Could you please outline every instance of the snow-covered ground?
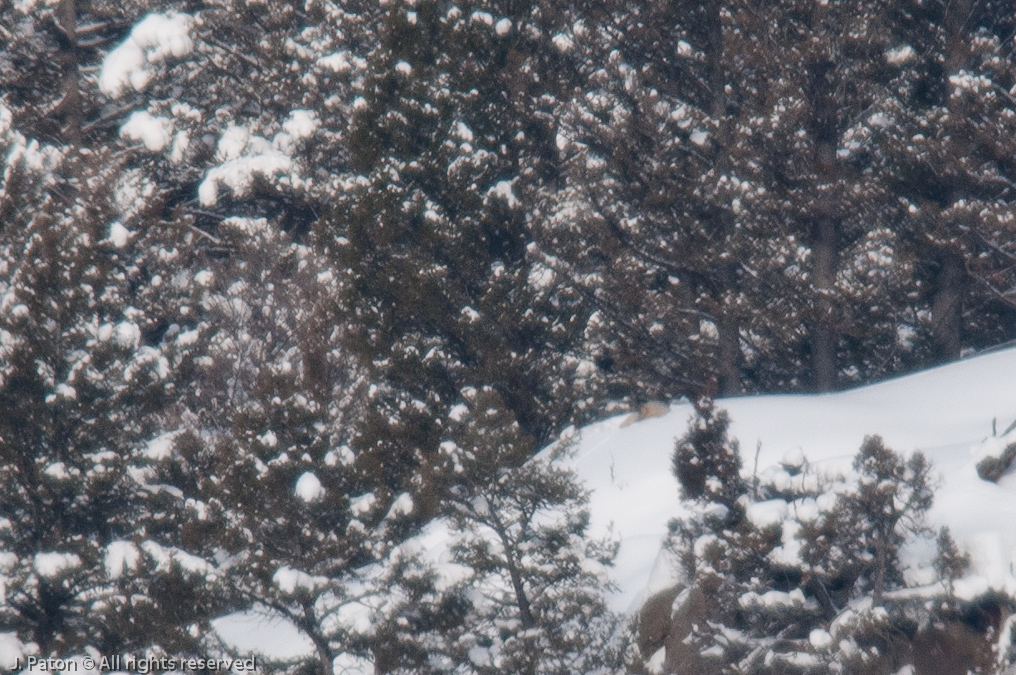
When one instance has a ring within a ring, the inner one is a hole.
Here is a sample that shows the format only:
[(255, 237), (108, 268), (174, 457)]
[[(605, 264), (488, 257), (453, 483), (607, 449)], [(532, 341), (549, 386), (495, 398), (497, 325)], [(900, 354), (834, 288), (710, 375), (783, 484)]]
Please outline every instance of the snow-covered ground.
[[(833, 394), (743, 397), (717, 401), (717, 406), (727, 410), (732, 420), (731, 435), (740, 441), (745, 473), (754, 472), (757, 449), (759, 472), (780, 462), (787, 453), (802, 452), (811, 464), (848, 468), (866, 435), (880, 434), (888, 447), (905, 454), (920, 449), (931, 460), (940, 480), (930, 518), (932, 526), (948, 525), (959, 544), (972, 555), (972, 573), (962, 586), (970, 594), (987, 587), (1016, 589), (1016, 475), (1004, 475), (997, 485), (979, 479), (975, 466), (985, 440), (991, 436), (993, 419), (999, 435), (1016, 419), (1016, 350), (1006, 350), (858, 389)], [(622, 428), (623, 415), (584, 428), (578, 451), (570, 461), (592, 492), (593, 528), (602, 533), (611, 522), (622, 543), (614, 574), (619, 590), (613, 601), (615, 609), (633, 611), (649, 594), (671, 583), (667, 561), (658, 553), (668, 522), (680, 510), (678, 484), (671, 471), (671, 455), (677, 438), (682, 436), (693, 413), (690, 404), (677, 404), (663, 417), (645, 420)]]
[[(1016, 420), (1016, 350), (1006, 350), (866, 387), (834, 394), (744, 397), (717, 401), (732, 417), (731, 436), (739, 439), (746, 473), (754, 472), (756, 452), (758, 472), (779, 463), (785, 456), (803, 453), (812, 466), (847, 469), (866, 435), (880, 434), (888, 447), (905, 454), (920, 449), (931, 461), (940, 481), (930, 518), (932, 526), (948, 525), (959, 545), (973, 556), (971, 574), (957, 586), (957, 593), (973, 595), (990, 587), (1016, 592), (1016, 474), (1006, 474), (997, 485), (979, 479), (974, 465), (986, 449), (1000, 444), (992, 437), (993, 421), (999, 435)], [(679, 489), (670, 467), (675, 440), (684, 434), (693, 409), (686, 403), (678, 403), (665, 415), (622, 427), (623, 414), (582, 429), (575, 452), (567, 461), (592, 492), (593, 534), (612, 532), (622, 543), (612, 576), (618, 587), (611, 604), (619, 611), (634, 611), (649, 594), (672, 583), (672, 572), (660, 545), (670, 519), (680, 512)], [(268, 654), (292, 655), (310, 645), (294, 631), (282, 630), (280, 625), (249, 614), (218, 621), (219, 632), (227, 641)], [(433, 555), (441, 545), (440, 532), (430, 531), (425, 539)]]

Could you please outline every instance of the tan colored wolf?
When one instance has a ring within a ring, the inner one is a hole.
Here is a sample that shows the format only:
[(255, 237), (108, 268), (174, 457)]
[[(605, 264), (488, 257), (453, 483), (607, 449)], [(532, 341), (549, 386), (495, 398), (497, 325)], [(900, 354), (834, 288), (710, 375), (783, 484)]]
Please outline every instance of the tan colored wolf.
[(660, 401), (652, 401), (642, 404), (637, 411), (632, 413), (621, 422), (620, 429), (640, 421), (651, 418), (661, 417), (667, 414), (670, 408), (668, 404)]

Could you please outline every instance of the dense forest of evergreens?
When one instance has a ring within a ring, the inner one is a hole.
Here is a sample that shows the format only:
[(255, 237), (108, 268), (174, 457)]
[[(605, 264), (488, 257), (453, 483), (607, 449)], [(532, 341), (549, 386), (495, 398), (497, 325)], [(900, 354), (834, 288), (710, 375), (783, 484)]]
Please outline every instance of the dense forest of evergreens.
[[(775, 0), (771, 2), (444, 0), (0, 0), (0, 604), (0, 625), (26, 653), (143, 650), (204, 654), (209, 619), (256, 604), (291, 618), (315, 643), (322, 675), (340, 652), (370, 655), (379, 671), (581, 673), (624, 658), (593, 567), (610, 559), (610, 543), (585, 541), (584, 494), (565, 473), (522, 463), (572, 425), (652, 400), (747, 393), (833, 390), (937, 364), (1016, 339), (1016, 6), (995, 0)], [(475, 570), (453, 594), (399, 546), (438, 514), (499, 533), (501, 547), (466, 541), (457, 555)], [(354, 601), (370, 607), (370, 632), (334, 617)], [(467, 602), (468, 590), (490, 582), (504, 597), (488, 604)], [(532, 514), (551, 505), (572, 515), (549, 524)], [(545, 551), (546, 561), (511, 553), (516, 545)], [(475, 656), (497, 643), (505, 663)]]

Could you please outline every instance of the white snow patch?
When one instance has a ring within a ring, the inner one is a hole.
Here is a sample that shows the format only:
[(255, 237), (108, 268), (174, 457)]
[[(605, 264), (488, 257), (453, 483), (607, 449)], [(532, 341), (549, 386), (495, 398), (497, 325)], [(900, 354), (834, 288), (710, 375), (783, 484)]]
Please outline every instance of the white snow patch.
[(173, 12), (162, 14), (149, 14), (133, 28), (127, 39), (107, 55), (103, 61), (98, 80), (102, 92), (115, 98), (121, 96), (129, 86), (136, 91), (142, 91), (154, 75), (153, 67), (171, 57), (179, 59), (191, 53), (194, 45), (190, 34), (195, 22), (190, 15)]
[(65, 462), (55, 462), (45, 469), (44, 474), (58, 480), (63, 480), (68, 478), (72, 475), (68, 471)]
[(574, 43), (570, 36), (563, 33), (559, 33), (552, 37), (552, 42), (557, 49), (562, 52), (568, 52), (574, 47)]
[(153, 116), (145, 111), (134, 111), (120, 130), (121, 137), (142, 142), (150, 152), (161, 152), (172, 141), (174, 128), (173, 121), (167, 118)]
[(199, 201), (203, 207), (214, 207), (218, 202), (218, 193), (221, 186), (227, 187), (235, 198), (245, 196), (252, 186), (256, 178), (262, 178), (271, 182), (278, 176), (292, 172), (294, 166), (291, 158), (278, 152), (257, 155), (237, 158), (211, 169), (198, 188)]
[(112, 542), (107, 546), (104, 564), (107, 575), (110, 579), (118, 579), (126, 573), (135, 571), (138, 567), (141, 557), (139, 549), (132, 543), (127, 541), (118, 540)]
[(504, 36), (510, 32), (513, 26), (512, 21), (506, 18), (501, 18), (494, 26), (496, 34), (500, 36)]
[(287, 566), (283, 566), (278, 569), (273, 576), (273, 582), (283, 593), (291, 595), (296, 593), (300, 590), (306, 590), (312, 592), (328, 586), (330, 582), (328, 578), (320, 576), (313, 576), (304, 572)]
[(317, 60), (317, 65), (330, 70), (336, 73), (343, 73), (349, 71), (352, 67), (348, 60), (349, 52), (344, 51), (335, 53), (322, 57)]
[(108, 240), (115, 248), (124, 248), (129, 242), (134, 233), (129, 230), (119, 221), (115, 221), (110, 226), (109, 231)]
[(403, 492), (394, 501), (386, 517), (388, 519), (404, 515), (408, 515), (413, 511), (414, 503), (410, 494)]
[(324, 497), (325, 490), (317, 476), (311, 472), (305, 472), (299, 478), (296, 483), (295, 490), (295, 495), (307, 503), (314, 502)]
[(509, 208), (516, 208), (522, 204), (516, 197), (513, 192), (513, 187), (515, 180), (512, 180), (503, 180), (498, 182), (488, 190), (487, 197), (493, 196), (504, 200)]
[(665, 647), (661, 647), (655, 652), (646, 663), (646, 670), (653, 675), (661, 675), (664, 671), (666, 652)]
[(6, 134), (13, 124), (13, 114), (10, 109), (0, 104), (0, 135)]
[(822, 629), (813, 629), (809, 635), (809, 643), (816, 649), (824, 649), (828, 647), (832, 644), (833, 640), (832, 636), (826, 631)]
[(775, 499), (773, 500), (753, 503), (749, 505), (746, 511), (746, 515), (750, 522), (760, 529), (763, 529), (783, 522), (786, 517), (788, 510), (787, 502), (781, 499)]
[(175, 164), (179, 164), (184, 160), (186, 152), (190, 145), (190, 136), (188, 131), (184, 130), (175, 134), (170, 152), (170, 161)]
[(483, 11), (474, 11), (470, 18), (471, 22), (477, 22), (482, 23), (488, 26), (494, 25), (493, 17), (490, 13)]
[(283, 124), (283, 132), (277, 135), (273, 140), (273, 146), (284, 151), (288, 150), (294, 141), (305, 139), (311, 137), (319, 127), (320, 123), (315, 112), (308, 110), (294, 110)]
[(24, 658), (26, 657), (24, 646), (18, 638), (16, 632), (5, 632), (0, 634), (0, 669), (10, 672), (14, 671), (19, 663), (23, 663)]
[(234, 125), (230, 125), (223, 133), (218, 142), (216, 152), (216, 158), (221, 161), (227, 161), (238, 159), (246, 148), (250, 139), (250, 133), (245, 127)]
[(214, 569), (209, 563), (198, 557), (178, 549), (165, 547), (153, 541), (146, 541), (141, 544), (141, 549), (156, 565), (156, 572), (166, 572), (171, 570), (175, 565), (185, 572), (192, 573), (214, 578)]
[(177, 432), (170, 432), (161, 435), (149, 441), (143, 453), (146, 458), (155, 461), (161, 461), (170, 457), (173, 450), (174, 439)]
[(80, 558), (77, 554), (54, 552), (46, 552), (44, 553), (37, 553), (34, 557), (34, 561), (33, 566), (37, 574), (41, 577), (51, 579), (58, 577), (65, 572), (79, 568), (83, 564)]
[(798, 588), (789, 592), (785, 592), (773, 590), (760, 595), (754, 592), (748, 592), (739, 597), (738, 601), (741, 606), (746, 608), (755, 607), (767, 607), (771, 608), (794, 607), (805, 606), (806, 599), (802, 590)]
[(141, 331), (139, 326), (135, 323), (131, 321), (124, 321), (116, 324), (115, 333), (113, 339), (118, 346), (129, 349), (136, 349), (140, 343), (141, 337)]
[(455, 123), (454, 132), (455, 136), (461, 140), (470, 143), (474, 141), (474, 135), (470, 128), (463, 122), (460, 121)]
[(793, 448), (787, 450), (783, 455), (781, 459), (781, 465), (788, 469), (800, 469), (806, 462), (804, 454), (801, 448)]
[(75, 388), (65, 383), (61, 383), (56, 386), (54, 393), (47, 396), (46, 401), (47, 403), (51, 403), (61, 399), (70, 400), (77, 400), (77, 392)]
[(542, 265), (534, 265), (529, 274), (527, 280), (530, 287), (537, 290), (543, 290), (552, 286), (556, 279), (555, 272), (549, 267)]
[(354, 498), (351, 498), (349, 504), (350, 512), (356, 517), (369, 513), (372, 509), (377, 500), (373, 492), (369, 492)]
[(912, 46), (908, 45), (904, 45), (899, 47), (891, 49), (885, 52), (885, 56), (888, 63), (892, 65), (899, 65), (913, 61), (916, 57), (916, 53)]
[[(314, 655), (315, 649), (312, 641), (292, 622), (270, 611), (258, 608), (221, 617), (212, 621), (212, 627), (223, 642), (241, 653), (255, 653), (281, 661), (305, 658)], [(344, 672), (336, 669), (336, 673)]]

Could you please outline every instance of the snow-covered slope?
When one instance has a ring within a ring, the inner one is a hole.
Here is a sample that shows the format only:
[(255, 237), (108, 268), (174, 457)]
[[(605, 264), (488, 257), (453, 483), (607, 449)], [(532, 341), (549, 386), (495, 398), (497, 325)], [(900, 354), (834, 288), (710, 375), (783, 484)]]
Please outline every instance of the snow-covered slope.
[[(881, 434), (887, 446), (901, 453), (922, 449), (942, 479), (930, 516), (933, 526), (948, 525), (961, 546), (973, 555), (972, 575), (964, 583), (970, 594), (986, 587), (1016, 587), (1012, 564), (1016, 561), (1016, 476), (1005, 475), (997, 485), (978, 479), (972, 450), (992, 434), (993, 419), (1000, 434), (1016, 419), (1016, 350), (1006, 350), (866, 387), (835, 394), (744, 397), (717, 401), (717, 407), (727, 409), (732, 420), (731, 435), (739, 439), (746, 473), (753, 472), (757, 448), (759, 471), (778, 463), (787, 452), (801, 451), (812, 464), (849, 466), (866, 435)], [(649, 593), (670, 584), (668, 566), (658, 553), (668, 522), (679, 511), (678, 484), (671, 471), (671, 456), (675, 440), (684, 434), (692, 412), (690, 404), (675, 404), (667, 415), (622, 427), (623, 415), (583, 428), (576, 455), (569, 461), (592, 492), (593, 529), (603, 533), (611, 523), (622, 544), (614, 575), (620, 590), (613, 600), (615, 609), (633, 611)]]
[[(1000, 434), (1016, 419), (1016, 350), (1006, 350), (848, 392), (818, 395), (744, 397), (717, 401), (732, 417), (731, 435), (739, 439), (746, 473), (754, 471), (757, 448), (759, 473), (791, 454), (802, 453), (814, 467), (848, 468), (866, 435), (881, 434), (889, 448), (906, 453), (919, 449), (928, 456), (940, 478), (930, 525), (948, 525), (959, 544), (973, 555), (971, 575), (956, 586), (959, 594), (974, 595), (990, 587), (1016, 591), (1016, 475), (1006, 475), (996, 485), (977, 478), (975, 451), (992, 433), (993, 419)], [(593, 535), (611, 531), (622, 543), (613, 576), (618, 588), (611, 605), (619, 611), (635, 611), (649, 594), (672, 583), (670, 566), (660, 548), (669, 520), (680, 512), (679, 489), (670, 467), (675, 440), (684, 435), (693, 409), (687, 403), (672, 405), (669, 414), (622, 427), (623, 415), (581, 429), (574, 454), (567, 460), (592, 492)], [(223, 618), (216, 623), (220, 636), (240, 649), (284, 658), (313, 651), (308, 640), (281, 620), (250, 613)], [(434, 560), (440, 559), (447, 532), (438, 522), (420, 537), (419, 545)]]

